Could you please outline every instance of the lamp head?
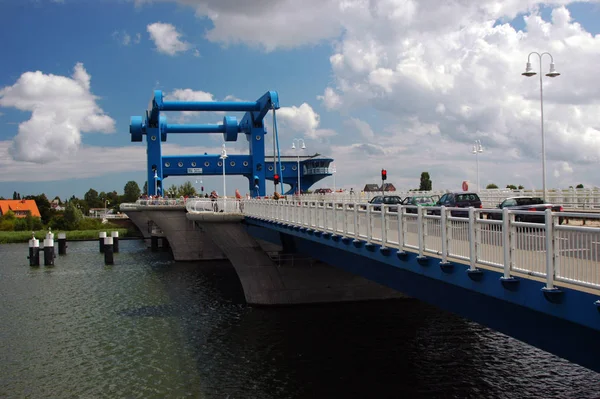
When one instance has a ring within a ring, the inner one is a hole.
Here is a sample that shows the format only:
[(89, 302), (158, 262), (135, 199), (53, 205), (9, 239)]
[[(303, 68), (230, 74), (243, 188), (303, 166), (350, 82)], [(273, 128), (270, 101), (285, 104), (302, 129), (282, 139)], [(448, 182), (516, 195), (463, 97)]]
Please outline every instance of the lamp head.
[(526, 71), (521, 74), (528, 77), (530, 77), (536, 75), (536, 72), (534, 71), (533, 70), (530, 62), (527, 62), (526, 65)]
[(303, 140), (301, 149), (306, 149), (306, 147), (304, 142)]
[(293, 142), (292, 147), (292, 149), (296, 149), (295, 142)]
[(551, 77), (556, 77), (560, 75), (560, 73), (559, 73), (555, 70), (555, 66), (553, 62), (550, 63), (550, 68), (549, 73), (546, 74), (546, 76)]

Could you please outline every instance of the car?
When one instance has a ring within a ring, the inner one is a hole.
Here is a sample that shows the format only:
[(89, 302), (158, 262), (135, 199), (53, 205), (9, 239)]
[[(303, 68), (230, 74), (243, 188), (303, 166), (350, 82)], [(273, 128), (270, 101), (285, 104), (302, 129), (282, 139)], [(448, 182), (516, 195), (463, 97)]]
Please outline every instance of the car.
[[(549, 208), (554, 212), (563, 212), (563, 207), (559, 205), (554, 205), (546, 203), (542, 198), (526, 196), (521, 196), (519, 197), (508, 197), (497, 206), (498, 209), (502, 209), (506, 208), (519, 211), (535, 211), (542, 212)], [(533, 223), (545, 223), (545, 215), (521, 213), (515, 215), (515, 221)], [(487, 216), (488, 219), (497, 220), (503, 220), (503, 213), (489, 213)], [(559, 224), (563, 224), (564, 218), (560, 216), (559, 220)]]
[[(428, 207), (435, 206), (437, 199), (431, 196), (409, 196), (402, 200), (402, 205), (423, 206)], [(407, 208), (405, 213), (417, 213), (417, 209), (413, 208)]]
[[(390, 195), (380, 195), (372, 198), (369, 202), (371, 204), (378, 204), (395, 205), (399, 205), (402, 203), (402, 199), (400, 196)], [(388, 208), (390, 212), (398, 212), (398, 206), (391, 206)], [(381, 211), (381, 206), (373, 206), (373, 210), (377, 211)]]
[[(469, 192), (451, 192), (443, 195), (437, 202), (435, 206), (440, 207), (442, 206), (456, 208), (467, 208), (471, 207), (478, 208), (482, 208), (482, 203), (477, 193)], [(451, 216), (456, 217), (468, 217), (468, 211), (455, 211), (451, 211)], [(430, 214), (441, 215), (441, 210), (432, 210)]]
[(314, 194), (326, 194), (334, 192), (329, 188), (319, 188), (314, 191)]

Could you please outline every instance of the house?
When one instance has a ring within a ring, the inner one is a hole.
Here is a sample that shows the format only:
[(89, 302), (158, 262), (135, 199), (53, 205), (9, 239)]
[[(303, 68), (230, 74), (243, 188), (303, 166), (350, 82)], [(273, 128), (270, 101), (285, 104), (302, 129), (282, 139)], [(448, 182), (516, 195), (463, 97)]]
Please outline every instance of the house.
[(388, 192), (392, 191), (396, 191), (396, 190), (395, 186), (391, 183), (385, 183), (384, 186), (384, 191)]
[[(366, 184), (363, 190), (365, 192), (381, 192), (382, 190), (381, 186), (380, 186), (376, 184)], [(391, 183), (385, 183), (384, 186), (385, 191), (388, 192), (392, 191), (396, 191), (396, 190), (395, 186)]]
[(33, 200), (28, 200), (22, 199), (20, 200), (0, 200), (0, 215), (5, 215), (8, 211), (12, 211), (15, 215), (17, 217), (21, 218), (25, 217), (29, 214), (34, 217), (41, 217), (39, 210), (35, 201)]
[(378, 188), (380, 187), (376, 184), (366, 184), (363, 190), (365, 192), (371, 192), (382, 191)]

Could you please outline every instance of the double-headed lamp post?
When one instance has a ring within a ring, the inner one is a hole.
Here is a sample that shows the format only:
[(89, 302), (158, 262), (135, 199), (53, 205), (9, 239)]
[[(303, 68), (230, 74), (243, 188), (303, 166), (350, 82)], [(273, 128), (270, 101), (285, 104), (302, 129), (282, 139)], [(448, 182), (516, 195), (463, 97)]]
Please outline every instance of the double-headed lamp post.
[(475, 154), (476, 160), (476, 170), (477, 188), (477, 192), (481, 191), (480, 190), (479, 169), (478, 158), (478, 154), (483, 152), (483, 148), (480, 140), (475, 140), (475, 145), (474, 143), (472, 153)]
[[(299, 154), (299, 150), (303, 150), (306, 149), (305, 143), (303, 139), (294, 138), (293, 140), (292, 149), (296, 149), (297, 161), (297, 187), (298, 193), (300, 196), (301, 192), (300, 169)], [(298, 144), (298, 147), (295, 145)], [(300, 148), (300, 144), (301, 142), (301, 146)]]
[(105, 209), (104, 216), (106, 219), (107, 215), (107, 204), (111, 203), (106, 199), (105, 200)]
[(227, 156), (225, 144), (223, 144), (220, 159), (222, 160), (223, 180), (223, 198), (226, 198), (226, 180), (225, 167), (225, 163)]
[(543, 195), (544, 202), (546, 199), (546, 174), (545, 151), (544, 121), (543, 110), (543, 95), (542, 72), (542, 58), (545, 54), (550, 57), (550, 68), (546, 76), (551, 77), (556, 77), (560, 75), (555, 69), (555, 65), (551, 54), (547, 52), (540, 53), (536, 52), (531, 52), (528, 56), (528, 60), (526, 66), (526, 71), (522, 75), (529, 77), (536, 75), (536, 74), (531, 65), (530, 58), (532, 54), (537, 55), (539, 59), (540, 71), (539, 75), (540, 81), (540, 99), (541, 121), (542, 152)]

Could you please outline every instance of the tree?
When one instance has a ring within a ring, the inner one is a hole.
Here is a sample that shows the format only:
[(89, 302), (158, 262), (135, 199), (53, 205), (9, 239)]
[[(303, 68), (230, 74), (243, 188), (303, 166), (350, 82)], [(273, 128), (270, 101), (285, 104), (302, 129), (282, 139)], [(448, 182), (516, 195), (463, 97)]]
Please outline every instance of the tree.
[(148, 193), (148, 183), (146, 180), (143, 187), (143, 193), (146, 194)]
[(31, 195), (23, 198), (26, 199), (30, 199), (35, 201), (41, 216), (41, 219), (44, 224), (47, 224), (56, 213), (56, 211), (52, 208), (50, 203), (45, 194), (35, 195), (37, 196)]
[(104, 205), (100, 199), (99, 200), (99, 195), (97, 191), (91, 188), (84, 194), (84, 199), (89, 207), (92, 208), (98, 208)]
[(431, 191), (432, 189), (432, 183), (430, 179), (430, 176), (428, 172), (422, 172), (420, 179), (420, 183), (419, 190), (422, 191)]
[(65, 209), (63, 217), (66, 229), (71, 230), (76, 229), (83, 218), (82, 212), (71, 202), (69, 202)]
[(524, 186), (520, 185), (518, 187), (519, 190), (523, 190), (524, 188)]
[(492, 183), (490, 185), (489, 183), (486, 187), (486, 189), (496, 189), (499, 187), (496, 184)]
[(15, 191), (14, 190), (13, 195), (12, 199), (14, 200), (17, 200), (17, 192)]
[(583, 189), (584, 187), (584, 185), (583, 184), (579, 184), (574, 188), (579, 189)]
[(167, 190), (165, 194), (170, 195), (168, 196), (176, 197), (180, 196), (179, 192), (179, 188), (176, 185), (172, 184)]
[(139, 186), (136, 181), (129, 181), (125, 184), (124, 189), (123, 201), (126, 202), (134, 202), (140, 197), (141, 193)]
[(192, 183), (189, 181), (184, 182), (179, 188), (179, 196), (183, 196), (192, 197), (196, 195), (196, 190)]
[(515, 190), (518, 188), (514, 185), (511, 184), (506, 186), (507, 189)]

